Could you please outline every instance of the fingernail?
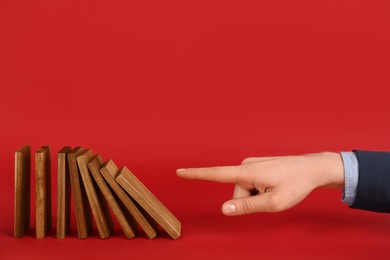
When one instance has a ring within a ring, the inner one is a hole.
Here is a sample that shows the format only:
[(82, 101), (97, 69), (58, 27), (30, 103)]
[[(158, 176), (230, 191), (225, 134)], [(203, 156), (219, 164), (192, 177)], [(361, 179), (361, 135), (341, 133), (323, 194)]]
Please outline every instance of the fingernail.
[(235, 205), (235, 204), (230, 203), (225, 205), (224, 204), (223, 211), (223, 212), (227, 214), (231, 214), (235, 213), (237, 209)]
[(185, 171), (187, 169), (181, 168), (176, 170), (177, 173), (181, 173)]

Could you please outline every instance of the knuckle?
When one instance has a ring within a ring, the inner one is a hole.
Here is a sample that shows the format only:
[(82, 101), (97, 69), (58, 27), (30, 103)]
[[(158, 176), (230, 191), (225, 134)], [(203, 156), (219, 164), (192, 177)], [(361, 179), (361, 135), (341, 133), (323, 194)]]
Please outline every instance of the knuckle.
[(220, 171), (225, 167), (221, 166), (214, 166), (209, 168), (213, 171)]
[(253, 213), (253, 208), (250, 200), (245, 198), (243, 198), (240, 203), (241, 209), (242, 207), (242, 211), (244, 214), (248, 214)]
[(240, 166), (241, 176), (241, 180), (245, 182), (249, 182), (249, 183), (253, 180), (256, 169), (253, 165), (247, 164), (246, 165), (242, 165)]
[(216, 166), (208, 168), (210, 169), (210, 177), (211, 181), (216, 182), (218, 181), (217, 174), (218, 176), (218, 173), (222, 171), (223, 167), (221, 166)]
[(213, 182), (217, 182), (217, 178), (215, 174), (213, 173), (208, 176), (210, 176), (210, 180)]
[(241, 192), (242, 194), (242, 190), (240, 186), (236, 185), (235, 185), (233, 193), (233, 199), (239, 198), (242, 196)]
[(241, 174), (247, 174), (249, 170), (249, 169), (248, 165), (241, 165), (240, 168)]
[(217, 174), (223, 171), (224, 167), (222, 166), (215, 166), (208, 168), (210, 169), (210, 173), (213, 174)]
[(250, 157), (245, 158), (244, 160), (242, 160), (241, 164), (246, 164), (251, 162), (252, 158)]

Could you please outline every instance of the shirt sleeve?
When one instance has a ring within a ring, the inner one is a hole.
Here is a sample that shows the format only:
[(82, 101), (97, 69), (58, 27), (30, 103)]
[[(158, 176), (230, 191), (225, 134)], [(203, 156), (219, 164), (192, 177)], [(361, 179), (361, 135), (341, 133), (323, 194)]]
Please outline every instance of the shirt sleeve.
[(350, 206), (354, 203), (356, 196), (359, 176), (359, 164), (356, 156), (354, 152), (340, 152), (341, 155), (343, 160), (344, 170), (345, 182), (345, 186), (342, 192), (342, 202), (343, 202)]

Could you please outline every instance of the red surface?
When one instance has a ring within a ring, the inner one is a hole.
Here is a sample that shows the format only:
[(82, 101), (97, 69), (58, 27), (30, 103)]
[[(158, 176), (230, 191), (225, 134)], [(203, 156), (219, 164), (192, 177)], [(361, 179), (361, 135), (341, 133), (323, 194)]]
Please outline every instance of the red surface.
[[(390, 219), (388, 215), (350, 209), (340, 202), (341, 192), (337, 190), (318, 190), (296, 208), (277, 214), (259, 214), (242, 217), (225, 217), (220, 212), (220, 205), (232, 195), (232, 185), (186, 181), (175, 177), (175, 168), (239, 164), (244, 157), (358, 149), (390, 150), (390, 47), (390, 10), (388, 1), (331, 0), (323, 1), (282, 0), (272, 1), (19, 1), (2, 0), (0, 4), (0, 134), (0, 193), (0, 259), (106, 259), (131, 257), (192, 259), (215, 258), (225, 259), (268, 258), (292, 259), (319, 258), (387, 258), (390, 251)], [(72, 221), (72, 234), (63, 241), (55, 240), (53, 232), (44, 240), (33, 239), (34, 230), (21, 240), (13, 239), (13, 153), (22, 144), (31, 144), (35, 150), (41, 145), (50, 144), (54, 153), (65, 145), (82, 145), (113, 159), (120, 165), (127, 165), (145, 184), (182, 222), (182, 236), (177, 242), (163, 237), (150, 241), (143, 237), (126, 240), (117, 227), (115, 235), (104, 241), (98, 239), (96, 230), (91, 238), (81, 241), (76, 238), (74, 215)]]

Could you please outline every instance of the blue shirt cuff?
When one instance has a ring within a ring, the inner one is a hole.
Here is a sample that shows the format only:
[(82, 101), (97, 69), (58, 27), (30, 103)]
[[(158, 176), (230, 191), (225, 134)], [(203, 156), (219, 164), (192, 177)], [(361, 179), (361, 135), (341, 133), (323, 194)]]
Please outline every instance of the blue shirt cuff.
[(358, 180), (358, 167), (359, 167), (357, 158), (354, 152), (340, 152), (341, 155), (343, 160), (344, 168), (345, 183), (345, 187), (342, 192), (342, 201), (348, 205), (352, 205), (355, 200), (357, 190)]

